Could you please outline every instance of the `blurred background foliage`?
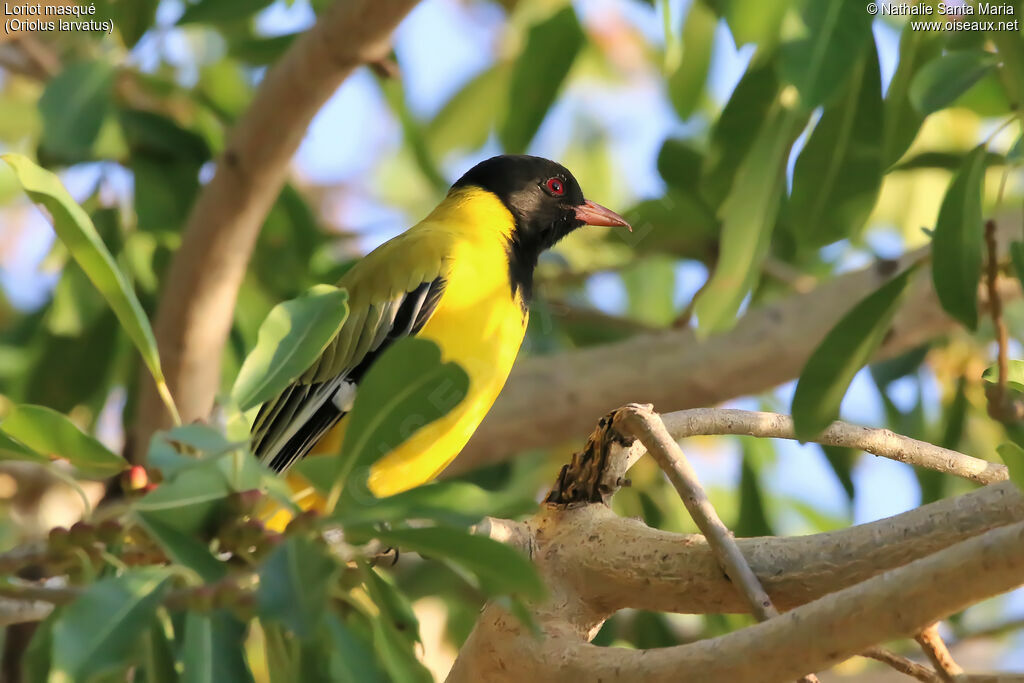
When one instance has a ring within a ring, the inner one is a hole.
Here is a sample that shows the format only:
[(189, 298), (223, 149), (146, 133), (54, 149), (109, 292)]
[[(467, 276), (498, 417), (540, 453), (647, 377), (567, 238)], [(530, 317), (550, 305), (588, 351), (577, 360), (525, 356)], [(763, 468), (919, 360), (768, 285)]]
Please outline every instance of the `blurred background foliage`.
[[(588, 197), (624, 212), (637, 229), (631, 237), (587, 228), (573, 234), (542, 260), (524, 354), (553, 354), (674, 327), (698, 325), (703, 332), (727, 329), (738, 313), (807, 290), (837, 275), (930, 242), (951, 179), (979, 143), (985, 217), (1020, 221), (1020, 121), (1014, 116), (1024, 95), (1024, 40), (1020, 31), (912, 31), (905, 17), (868, 17), (863, 3), (840, 0), (424, 0), (398, 30), (392, 68), (364, 68), (347, 81), (314, 121), (294, 162), (291, 178), (267, 218), (239, 299), (223, 371), (226, 394), (271, 307), (319, 283), (332, 282), (362, 254), (423, 216), (472, 162), (500, 152), (539, 154), (561, 160), (576, 174)], [(21, 152), (56, 171), (89, 215), (150, 316), (193, 201), (265, 72), (328, 4), (327, 0), (98, 0), (97, 15), (114, 19), (113, 35), (57, 33), (5, 36), (0, 43), (0, 151)], [(39, 213), (24, 199), (9, 168), (0, 169), (0, 409), (27, 402), (52, 407), (118, 452), (131, 420), (140, 365), (126, 334)], [(885, 516), (966, 489), (962, 481), (842, 450), (733, 438), (703, 438), (686, 444), (723, 517), (740, 536), (818, 532)], [(993, 459), (1004, 430), (987, 416), (982, 374), (994, 356), (992, 325), (985, 320), (856, 375), (842, 405), (842, 417)], [(425, 662), (441, 674), (472, 625), (482, 600), (443, 563), (404, 562), (393, 577), (419, 615)], [(66, 487), (19, 463), (0, 474), (0, 537), (8, 546), (78, 518), (80, 505)], [(663, 646), (723, 633), (746, 621), (738, 616), (674, 616), (629, 612), (610, 619), (596, 642), (637, 647)], [(484, 488), (509, 492), (525, 512), (583, 438), (569, 445), (533, 452), (465, 477)], [(620, 513), (672, 531), (696, 531), (653, 462), (642, 461), (614, 503)], [(1024, 595), (1016, 593), (972, 608), (951, 622), (959, 637), (1024, 619)], [(1008, 628), (978, 650), (987, 667), (1024, 668), (1024, 638)], [(788, 384), (764, 395), (736, 400), (735, 406), (788, 411), (795, 386)], [(1021, 305), (1005, 310), (1013, 341), (1024, 327)], [(973, 290), (953, 287), (951, 313)]]

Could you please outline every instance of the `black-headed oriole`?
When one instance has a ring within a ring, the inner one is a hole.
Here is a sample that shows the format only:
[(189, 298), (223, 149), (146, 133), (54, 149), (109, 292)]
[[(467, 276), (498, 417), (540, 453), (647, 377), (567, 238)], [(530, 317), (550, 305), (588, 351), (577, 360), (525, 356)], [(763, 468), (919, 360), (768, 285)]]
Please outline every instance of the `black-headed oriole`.
[[(422, 221), (368, 254), (345, 274), (338, 285), (348, 290), (350, 315), (316, 362), (290, 386), (260, 409), (252, 431), (255, 453), (274, 470), (282, 472), (310, 452), (329, 431), (341, 431), (360, 379), (391, 341), (407, 335), (430, 339), (440, 346), (442, 360), (458, 362), (469, 376), (468, 394), (449, 414), (415, 432), (407, 441), (377, 461), (370, 472), (369, 489), (377, 496), (392, 495), (433, 479), (457, 456), (495, 401), (507, 379), (525, 334), (534, 269), (541, 253), (582, 225), (630, 227), (621, 216), (585, 198), (577, 181), (564, 166), (536, 156), (496, 156), (474, 166), (453, 185), (444, 200)], [(340, 444), (340, 436), (326, 440)]]

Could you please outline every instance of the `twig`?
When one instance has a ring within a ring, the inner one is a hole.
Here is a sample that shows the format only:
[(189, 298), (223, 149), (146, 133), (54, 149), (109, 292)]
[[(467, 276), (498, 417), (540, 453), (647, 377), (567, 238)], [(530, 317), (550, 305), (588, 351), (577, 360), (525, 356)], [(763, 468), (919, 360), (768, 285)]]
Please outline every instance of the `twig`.
[[(887, 429), (871, 428), (835, 421), (813, 441), (821, 444), (853, 448), (901, 462), (958, 476), (982, 484), (988, 484), (1008, 479), (1008, 473), (1004, 465), (983, 460), (895, 433)], [(709, 408), (688, 410), (664, 414), (662, 418), (669, 433), (676, 439), (707, 435), (742, 435), (758, 437), (795, 439), (792, 417), (774, 413), (728, 409)]]
[(941, 679), (947, 683), (951, 683), (955, 677), (965, 672), (955, 661), (938, 631), (938, 621), (928, 626), (915, 636), (915, 639), (933, 664)]
[(943, 679), (932, 670), (907, 658), (881, 647), (873, 647), (863, 652), (861, 656), (877, 660), (886, 664), (898, 672), (905, 674), (925, 683), (943, 683)]
[(1002, 300), (998, 287), (999, 270), (995, 220), (989, 219), (985, 225), (985, 239), (987, 254), (986, 282), (990, 314), (996, 334), (997, 344), (997, 364), (998, 374), (996, 384), (986, 386), (989, 414), (995, 419), (1006, 422), (1024, 419), (1024, 404), (1010, 399), (1007, 389), (1008, 375), (1008, 331), (1003, 316)]
[[(637, 438), (654, 458), (673, 484), (694, 521), (705, 536), (722, 569), (733, 583), (741, 589), (758, 621), (765, 621), (780, 614), (739, 549), (732, 533), (721, 520), (707, 496), (696, 474), (675, 439), (670, 435), (660, 417), (648, 406), (634, 404), (619, 411), (616, 416), (625, 432)], [(799, 678), (804, 683), (816, 683), (817, 679), (812, 673)]]
[(724, 524), (711, 504), (696, 475), (675, 440), (666, 428), (659, 416), (652, 411), (650, 406), (630, 405), (617, 414), (624, 431), (636, 437), (654, 458), (673, 484), (690, 514), (708, 541), (723, 570), (734, 584), (740, 588), (748, 600), (753, 614), (761, 622), (779, 614), (740, 551), (731, 532)]

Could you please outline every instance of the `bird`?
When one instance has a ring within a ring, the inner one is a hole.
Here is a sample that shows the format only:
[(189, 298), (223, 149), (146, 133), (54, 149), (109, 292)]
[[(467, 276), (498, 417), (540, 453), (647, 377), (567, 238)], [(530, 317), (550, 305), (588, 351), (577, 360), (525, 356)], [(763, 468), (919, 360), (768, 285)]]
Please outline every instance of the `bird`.
[(393, 341), (411, 336), (436, 342), (443, 362), (454, 361), (466, 371), (469, 381), (467, 395), (445, 416), (416, 430), (407, 440), (380, 458), (370, 469), (368, 488), (376, 498), (397, 494), (432, 480), (459, 454), (492, 406), (506, 382), (526, 333), (535, 270), (540, 254), (583, 225), (632, 228), (622, 216), (586, 198), (574, 176), (561, 164), (533, 155), (498, 155), (476, 164), (452, 185), (444, 199), (426, 218), (369, 253), (345, 273), (337, 285), (348, 292), (349, 315), (317, 360), (284, 390), (260, 408), (250, 433), (255, 455), (275, 472), (283, 473), (316, 448), (319, 442), (339, 443), (361, 379)]

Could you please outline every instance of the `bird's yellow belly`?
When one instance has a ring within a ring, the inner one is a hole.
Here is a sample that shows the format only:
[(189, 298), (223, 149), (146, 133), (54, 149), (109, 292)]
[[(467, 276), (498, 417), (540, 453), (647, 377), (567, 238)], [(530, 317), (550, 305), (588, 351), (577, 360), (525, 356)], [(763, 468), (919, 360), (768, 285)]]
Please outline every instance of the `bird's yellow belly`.
[[(385, 455), (371, 469), (368, 488), (378, 497), (392, 495), (427, 482), (435, 477), (459, 454), (498, 396), (511, 370), (525, 333), (527, 314), (518, 297), (513, 301), (508, 275), (508, 264), (503, 251), (495, 250), (483, 257), (478, 247), (470, 254), (454, 254), (452, 270), (447, 274), (447, 286), (438, 309), (416, 337), (431, 339), (440, 347), (443, 361), (455, 361), (465, 370), (470, 380), (466, 397), (443, 417), (421, 428), (395, 450)], [(348, 420), (344, 418), (314, 449), (312, 457), (338, 455)], [(293, 487), (302, 488), (301, 482), (293, 482)]]
[(469, 388), (466, 396), (449, 414), (422, 428), (394, 451), (386, 455), (372, 467), (369, 479), (370, 490), (377, 496), (391, 495), (432, 480), (458, 455), (493, 404), (505, 383), (516, 357), (525, 333), (526, 315), (519, 302), (512, 299), (504, 253), (493, 259), (480, 259), (478, 251), (476, 260), (455, 258), (454, 263), (464, 265), (453, 267), (441, 305), (417, 336), (436, 342), (441, 349), (443, 361), (456, 361), (469, 375)]

